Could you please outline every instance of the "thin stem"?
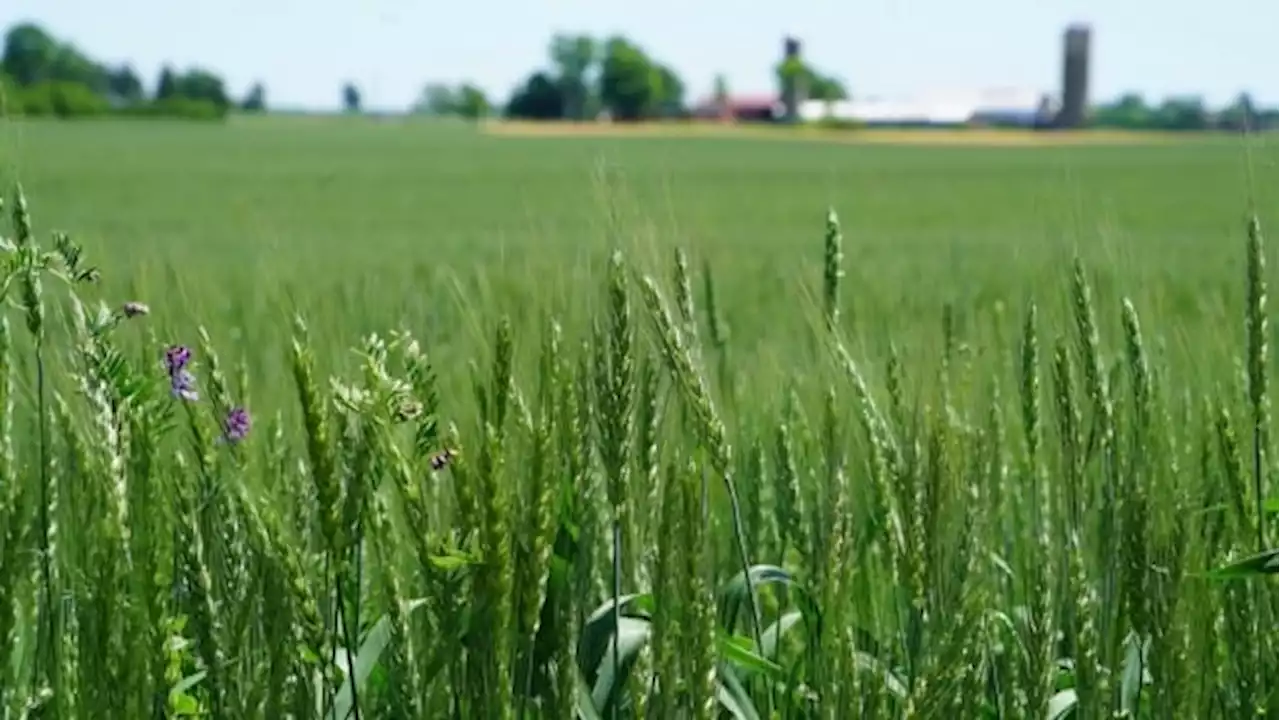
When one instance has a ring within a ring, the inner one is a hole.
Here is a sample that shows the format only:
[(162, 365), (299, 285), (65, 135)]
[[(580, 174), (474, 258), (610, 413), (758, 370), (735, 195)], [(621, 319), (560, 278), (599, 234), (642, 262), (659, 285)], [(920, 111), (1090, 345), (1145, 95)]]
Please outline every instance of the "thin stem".
[[(613, 581), (612, 585), (613, 601), (612, 613), (613, 621), (613, 642), (612, 659), (613, 677), (615, 697), (621, 692), (617, 685), (620, 681), (621, 676), (619, 639), (621, 615), (619, 601), (621, 594), (621, 527), (615, 510), (612, 533), (612, 563)], [(616, 699), (610, 706), (610, 715), (613, 720), (617, 720), (618, 714), (618, 703)]]
[(1267, 548), (1265, 536), (1266, 514), (1264, 510), (1263, 487), (1263, 431), (1262, 418), (1256, 415), (1253, 425), (1253, 463), (1255, 494), (1257, 537), (1257, 546), (1258, 552), (1264, 552)]
[[(335, 703), (335, 691), (330, 681), (328, 668), (331, 666), (332, 654), (328, 647), (320, 647), (322, 659), (321, 669), (323, 684), (323, 699), (321, 705), (321, 716), (326, 717)], [(327, 626), (330, 622), (335, 620), (334, 613), (326, 612), (324, 619), (326, 625), (324, 636), (327, 644), (331, 639), (336, 633), (336, 621), (334, 629)], [(325, 552), (323, 563), (323, 577), (329, 577), (332, 557), (331, 552)]]
[[(50, 548), (50, 521), (48, 509), (49, 482), (48, 471), (48, 429), (47, 425), (45, 368), (43, 354), (43, 332), (36, 336), (35, 358), (36, 362), (39, 466), (39, 507), (38, 518), (40, 533), (39, 546), (41, 562), (42, 587), (42, 612), (36, 652), (36, 658), (42, 658), (44, 649), (56, 655), (46, 666), (47, 679), (56, 694), (58, 687), (57, 639), (55, 635), (56, 623), (53, 602), (52, 562)], [(32, 679), (38, 683), (39, 677), (38, 672)]]
[(360, 707), (352, 647), (354, 642), (354, 638), (344, 610), (343, 584), (340, 577), (336, 582), (337, 592), (337, 612), (343, 636), (347, 668), (347, 679), (352, 693), (352, 714), (353, 720), (360, 720)]
[(725, 468), (724, 480), (731, 506), (732, 521), (735, 544), (747, 589), (747, 593), (751, 615), (752, 636), (757, 648), (763, 648), (760, 610), (754, 586), (750, 573), (750, 561), (745, 539), (740, 503), (736, 486)]

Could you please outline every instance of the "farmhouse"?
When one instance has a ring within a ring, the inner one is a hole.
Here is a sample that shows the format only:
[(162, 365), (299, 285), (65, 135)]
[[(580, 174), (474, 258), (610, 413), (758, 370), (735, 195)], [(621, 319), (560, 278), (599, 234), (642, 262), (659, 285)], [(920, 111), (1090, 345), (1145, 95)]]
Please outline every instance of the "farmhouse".
[(701, 100), (692, 108), (692, 113), (695, 118), (711, 120), (769, 122), (780, 119), (785, 115), (783, 105), (778, 95), (766, 94), (739, 95), (722, 98), (709, 97)]

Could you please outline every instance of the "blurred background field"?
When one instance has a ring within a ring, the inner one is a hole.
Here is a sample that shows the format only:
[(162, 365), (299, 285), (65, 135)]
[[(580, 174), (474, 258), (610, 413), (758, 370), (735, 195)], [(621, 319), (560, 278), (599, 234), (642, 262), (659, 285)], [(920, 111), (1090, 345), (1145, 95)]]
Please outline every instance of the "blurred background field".
[(295, 308), (305, 312), (322, 341), (345, 348), (362, 334), (400, 324), (420, 334), (456, 368), (490, 332), (478, 322), (493, 307), (511, 307), (531, 321), (544, 309), (571, 315), (585, 311), (583, 298), (599, 298), (599, 268), (615, 241), (663, 278), (676, 245), (713, 270), (740, 375), (785, 377), (807, 355), (820, 273), (823, 216), (828, 207), (838, 211), (847, 241), (846, 331), (869, 353), (882, 355), (891, 341), (910, 355), (934, 356), (943, 304), (952, 304), (962, 325), (980, 334), (998, 331), (994, 313), (1009, 310), (1006, 331), (1033, 298), (1053, 314), (1064, 307), (1068, 263), (1076, 252), (1091, 266), (1103, 308), (1115, 308), (1121, 292), (1132, 298), (1178, 367), (1208, 369), (1241, 346), (1244, 221), (1253, 208), (1269, 238), (1276, 232), (1276, 136), (1192, 136), (1174, 144), (988, 148), (789, 142), (769, 139), (614, 137), (503, 137), (481, 134), (463, 123), (274, 117), (239, 119), (223, 127), (164, 121), (67, 123), (9, 120), (0, 127), (0, 164), (7, 180), (22, 179), (39, 227), (69, 231), (99, 260), (109, 295), (147, 301), (171, 340), (179, 342), (197, 320), (254, 368), (255, 397), (271, 397), (280, 385), (288, 319)]

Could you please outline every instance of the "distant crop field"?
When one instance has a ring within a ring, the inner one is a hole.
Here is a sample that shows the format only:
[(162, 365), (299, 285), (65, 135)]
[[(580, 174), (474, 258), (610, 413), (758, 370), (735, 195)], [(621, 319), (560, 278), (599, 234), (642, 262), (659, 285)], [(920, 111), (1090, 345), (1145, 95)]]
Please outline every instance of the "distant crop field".
[(1101, 292), (1131, 294), (1151, 311), (1179, 319), (1171, 342), (1200, 350), (1206, 335), (1235, 337), (1243, 221), (1253, 198), (1269, 237), (1276, 225), (1275, 140), (1212, 140), (1136, 146), (1016, 148), (925, 147), (772, 142), (732, 138), (498, 137), (429, 122), (282, 118), (210, 126), (158, 123), (8, 123), (0, 133), (0, 169), (22, 179), (40, 221), (70, 231), (102, 257), (106, 283), (131, 283), (152, 299), (162, 322), (184, 323), (191, 317), (248, 340), (243, 351), (274, 358), (282, 342), (265, 318), (282, 318), (293, 302), (308, 309), (339, 343), (393, 321), (419, 328), (452, 348), (468, 337), (457, 296), (494, 302), (533, 295), (542, 303), (580, 309), (568, 299), (590, 286), (611, 243), (632, 247), (635, 258), (663, 267), (677, 244), (715, 269), (724, 291), (724, 312), (748, 363), (783, 366), (799, 348), (801, 306), (818, 275), (823, 215), (829, 206), (839, 213), (847, 239), (849, 327), (864, 342), (882, 345), (889, 337), (908, 348), (936, 336), (942, 304), (953, 303), (978, 328), (990, 327), (983, 315), (999, 304), (1012, 311), (1033, 297), (1054, 292), (1064, 265), (1077, 250), (1100, 275)]
[[(163, 697), (167, 716), (376, 718), (993, 717), (1243, 717), (1276, 713), (1275, 497), (1277, 138), (1045, 138), (993, 133), (805, 135), (759, 131), (477, 127), (406, 119), (266, 118), (219, 125), (169, 122), (0, 122), (0, 186), (23, 185), (0, 226), (9, 313), (0, 327), (0, 640), (0, 717), (39, 706), (46, 717), (152, 717)], [(77, 312), (71, 296), (105, 306)]]

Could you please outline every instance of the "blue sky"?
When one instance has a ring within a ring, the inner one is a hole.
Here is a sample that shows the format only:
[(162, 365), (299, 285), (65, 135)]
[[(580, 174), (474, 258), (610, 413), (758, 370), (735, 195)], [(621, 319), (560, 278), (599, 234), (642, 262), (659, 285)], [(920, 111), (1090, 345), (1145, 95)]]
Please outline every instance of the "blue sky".
[(546, 63), (548, 40), (553, 32), (624, 33), (679, 71), (694, 98), (710, 90), (715, 73), (725, 72), (734, 93), (771, 91), (771, 70), (787, 33), (801, 37), (806, 57), (818, 68), (843, 78), (854, 95), (903, 95), (998, 86), (1029, 87), (1056, 94), (1060, 83), (1061, 32), (1069, 22), (1088, 22), (1095, 28), (1091, 95), (1094, 101), (1134, 89), (1153, 97), (1191, 93), (1218, 105), (1247, 90), (1261, 103), (1275, 104), (1280, 90), (1278, 43), (1280, 4), (1277, 0), (1225, 0), (1207, 5), (1197, 0), (796, 0), (782, 3), (721, 0), (545, 0), (541, 2), (478, 0), (214, 0), (206, 3), (193, 0), (2, 0), (0, 27), (31, 19), (101, 60), (131, 62), (151, 87), (162, 63), (206, 66), (221, 73), (238, 96), (255, 80), (265, 81), (273, 107), (337, 108), (340, 84), (349, 79), (359, 84), (369, 108), (403, 109), (412, 103), (426, 81), (473, 81), (501, 98), (532, 69)]

